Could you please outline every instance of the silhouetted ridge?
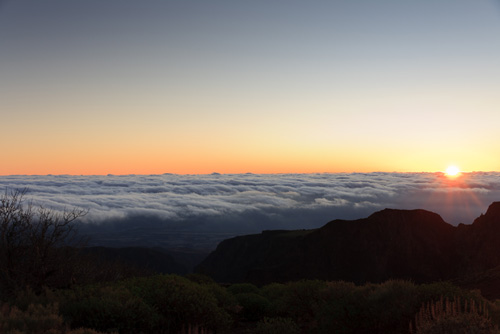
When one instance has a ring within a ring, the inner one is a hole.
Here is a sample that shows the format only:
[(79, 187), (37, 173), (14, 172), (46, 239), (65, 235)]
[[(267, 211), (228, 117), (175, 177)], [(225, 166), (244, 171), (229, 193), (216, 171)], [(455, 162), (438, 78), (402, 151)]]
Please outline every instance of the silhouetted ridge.
[(483, 214), (479, 217), (475, 219), (473, 225), (477, 226), (482, 225), (490, 225), (495, 224), (500, 225), (500, 202), (493, 202), (488, 208), (487, 212), (483, 215)]
[(441, 216), (436, 213), (421, 209), (408, 210), (394, 209), (387, 208), (380, 211), (374, 213), (367, 218), (369, 219), (376, 220), (390, 220), (399, 222), (403, 223), (406, 222), (410, 222), (424, 224), (437, 224), (450, 225), (444, 221)]
[(487, 212), (474, 220), (473, 225), (461, 225), (457, 230), (457, 241), (460, 246), (459, 253), (462, 261), (461, 266), (463, 270), (460, 271), (468, 274), (487, 270), (495, 267), (500, 266), (500, 202), (494, 202), (488, 208)]
[(259, 235), (243, 236), (223, 241), (197, 269), (210, 275), (219, 281), (228, 282), (248, 281), (260, 284), (279, 281), (306, 279), (348, 280), (356, 283), (373, 282), (380, 282), (393, 278), (411, 279), (418, 282), (446, 279), (454, 276), (457, 268), (455, 264), (454, 227), (448, 224), (437, 214), (423, 210), (404, 210), (386, 209), (375, 213), (367, 218), (350, 221), (342, 220), (333, 220), (318, 230), (302, 231), (287, 231), (265, 232)]
[(486, 212), (485, 216), (489, 216), (493, 217), (500, 218), (500, 202), (493, 202), (488, 208), (487, 212)]
[(456, 227), (446, 223), (438, 214), (424, 210), (407, 210), (385, 209), (374, 213), (367, 218), (349, 221), (345, 220), (334, 220), (316, 230), (284, 231), (266, 231), (261, 234), (242, 236), (223, 241), (198, 267), (198, 271), (208, 274), (219, 282), (251, 282), (259, 284), (305, 279), (345, 280), (357, 283), (378, 282), (393, 278), (408, 279), (417, 282), (426, 282), (451, 279), (465, 287), (478, 288), (491, 299), (500, 298), (500, 202), (493, 202), (487, 211), (468, 225), (461, 224)]

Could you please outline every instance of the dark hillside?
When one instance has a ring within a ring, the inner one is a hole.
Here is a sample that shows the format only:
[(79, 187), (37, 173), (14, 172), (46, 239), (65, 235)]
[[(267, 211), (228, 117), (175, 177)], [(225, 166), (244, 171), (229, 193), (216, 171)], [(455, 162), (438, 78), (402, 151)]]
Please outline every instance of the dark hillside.
[(356, 283), (373, 282), (381, 282), (392, 278), (411, 279), (417, 282), (446, 279), (453, 276), (455, 272), (453, 236), (454, 228), (443, 221), (439, 215), (423, 210), (394, 210), (386, 209), (371, 215), (367, 218), (354, 221), (332, 221), (311, 235), (307, 240), (309, 253), (307, 258), (316, 265), (309, 271), (323, 279), (338, 279), (351, 281)]
[(302, 279), (346, 280), (361, 283), (368, 281), (379, 282), (393, 278), (413, 279), (418, 282), (450, 278), (455, 272), (454, 255), (454, 227), (444, 222), (439, 215), (423, 210), (395, 210), (387, 209), (376, 213), (367, 218), (353, 221), (335, 220), (316, 230), (304, 231), (266, 231), (261, 234), (238, 237), (223, 241), (216, 250), (199, 266), (197, 270), (213, 276), (217, 280), (227, 282), (248, 281), (261, 284), (276, 281), (284, 281)]
[(416, 282), (429, 282), (476, 275), (500, 265), (500, 201), (491, 205), (485, 215), (476, 219), (472, 225), (463, 225), (456, 227), (446, 223), (438, 214), (423, 210), (401, 210), (387, 209), (377, 212), (366, 218), (351, 221), (335, 220), (316, 230), (304, 231), (266, 231), (261, 234), (237, 237), (223, 241), (197, 268), (197, 271), (210, 275), (219, 282), (241, 282), (245, 281), (260, 284), (306, 279), (345, 280), (357, 283), (380, 282), (390, 279), (409, 279)]
[[(235, 282), (260, 281), (258, 282), (285, 281), (291, 276), (290, 270), (294, 268), (294, 263), (302, 252), (301, 248), (306, 237), (315, 230), (299, 230), (297, 231), (264, 231), (260, 234), (253, 235), (241, 236), (225, 240), (219, 244), (215, 252), (211, 253), (198, 267), (198, 271), (208, 274), (218, 281), (223, 282)], [(294, 275), (300, 275), (299, 271)]]
[(500, 202), (494, 202), (489, 207), (486, 213), (475, 219), (472, 225), (460, 225), (457, 229), (457, 239), (462, 247), (459, 248), (460, 256), (463, 260), (463, 274), (469, 274), (480, 271), (484, 271), (495, 267), (500, 266)]

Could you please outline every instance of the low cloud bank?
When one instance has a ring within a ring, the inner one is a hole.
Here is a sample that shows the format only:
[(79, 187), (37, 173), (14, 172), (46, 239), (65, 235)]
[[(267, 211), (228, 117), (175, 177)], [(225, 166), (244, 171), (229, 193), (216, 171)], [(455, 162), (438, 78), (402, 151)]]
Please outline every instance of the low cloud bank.
[(28, 189), (27, 198), (40, 205), (58, 210), (76, 207), (88, 209), (90, 213), (82, 220), (90, 226), (111, 224), (117, 228), (133, 227), (162, 226), (171, 230), (207, 233), (254, 233), (266, 229), (291, 229), (320, 227), (332, 219), (353, 219), (362, 218), (384, 208), (411, 209), (420, 208), (439, 213), (444, 220), (454, 225), (461, 223), (470, 224), (476, 217), (485, 212), (491, 202), (500, 200), (500, 173), (466, 173), (456, 179), (449, 179), (440, 173), (296, 174), (179, 175), (77, 176), (0, 176), (0, 190)]

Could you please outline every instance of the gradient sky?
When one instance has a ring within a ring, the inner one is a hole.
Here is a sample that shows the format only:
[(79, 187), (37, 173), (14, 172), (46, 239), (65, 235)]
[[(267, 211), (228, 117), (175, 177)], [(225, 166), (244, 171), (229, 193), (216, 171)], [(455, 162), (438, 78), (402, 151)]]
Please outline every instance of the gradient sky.
[(74, 174), (245, 173), (415, 171), (441, 171), (452, 163), (467, 171), (500, 171), (500, 0), (418, 0), (247, 1), (59, 0), (0, 0), (0, 174)]

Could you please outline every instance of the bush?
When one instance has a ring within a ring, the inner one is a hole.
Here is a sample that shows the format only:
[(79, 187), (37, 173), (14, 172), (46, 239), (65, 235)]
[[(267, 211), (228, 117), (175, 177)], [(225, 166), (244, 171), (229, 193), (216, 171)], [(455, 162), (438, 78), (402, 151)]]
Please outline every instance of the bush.
[(261, 319), (266, 316), (270, 306), (270, 301), (266, 298), (258, 294), (254, 293), (240, 293), (235, 295), (236, 300), (242, 309), (241, 314), (245, 320), (252, 321), (256, 321)]
[(228, 313), (223, 308), (219, 307), (219, 301), (224, 302), (224, 297), (223, 293), (219, 293), (220, 301), (215, 296), (218, 290), (209, 285), (201, 285), (193, 282), (185, 278), (175, 275), (157, 275), (157, 276), (138, 278), (128, 280), (123, 283), (134, 295), (143, 299), (145, 303), (154, 308), (160, 317), (159, 327), (168, 332), (177, 332), (189, 326), (195, 326), (206, 329), (220, 331), (227, 329), (231, 323), (231, 319)]
[(371, 327), (374, 333), (401, 333), (407, 330), (407, 324), (418, 308), (421, 304), (420, 298), (417, 292), (420, 287), (408, 281), (396, 280), (392, 280), (380, 284), (374, 285), (372, 290), (368, 295), (366, 299), (367, 304), (365, 309), (366, 315), (365, 324)]
[(232, 294), (225, 288), (215, 283), (210, 284), (205, 284), (204, 286), (208, 291), (211, 294), (215, 297), (217, 301), (217, 305), (228, 313), (233, 315), (239, 312), (240, 308), (239, 309), (238, 303), (236, 297)]
[(421, 301), (418, 307), (419, 309), (423, 302), (431, 301), (438, 301), (441, 297), (446, 298), (452, 300), (456, 297), (459, 297), (463, 299), (473, 299), (477, 302), (481, 301), (483, 298), (478, 290), (466, 290), (459, 287), (449, 282), (433, 282), (435, 283), (423, 284), (418, 286), (418, 295)]
[(285, 317), (289, 317), (291, 318), (302, 327), (312, 327), (316, 321), (316, 317), (319, 311), (324, 308), (325, 300), (325, 292), (328, 286), (326, 281), (312, 280), (303, 280), (301, 281), (286, 283), (286, 289), (279, 304), (284, 309), (278, 310), (278, 313)]
[(26, 332), (35, 334), (42, 333), (46, 333), (50, 330), (55, 330), (62, 331), (64, 327), (63, 318), (58, 313), (58, 308), (57, 304), (48, 305), (48, 306), (30, 304), (25, 312), (16, 307), (12, 307), (5, 303), (0, 310), (0, 331), (3, 333), (19, 331), (17, 332)]
[[(368, 284), (364, 286), (358, 287), (351, 283), (341, 282), (329, 282), (323, 295), (324, 301), (323, 305), (316, 310), (313, 323), (315, 327), (311, 328), (311, 332), (322, 333), (363, 333), (364, 328), (366, 327), (365, 323), (369, 322), (366, 316), (368, 309), (368, 299), (374, 288), (374, 285)], [(371, 322), (368, 326), (372, 326)]]
[(203, 274), (197, 273), (190, 273), (184, 276), (186, 278), (193, 282), (201, 284), (215, 284), (216, 282), (209, 276)]
[(244, 293), (252, 293), (259, 294), (259, 288), (256, 286), (252, 284), (248, 283), (241, 283), (237, 284), (233, 284), (228, 287), (228, 291), (234, 295)]
[(58, 308), (57, 304), (44, 305), (38, 304), (30, 304), (25, 311), (20, 309), (15, 306), (11, 306), (5, 303), (0, 309), (0, 332), (12, 334), (101, 334), (91, 329), (80, 328), (75, 330), (69, 330), (63, 319), (58, 313)]
[(285, 299), (285, 294), (286, 296), (288, 290), (288, 286), (284, 284), (278, 283), (272, 283), (261, 288), (261, 292), (262, 296), (266, 297), (270, 302), (268, 312), (268, 316), (275, 317), (288, 317), (287, 307)]
[[(79, 328), (77, 329), (71, 330), (65, 333), (65, 334), (103, 334), (102, 332), (99, 332), (92, 329), (83, 328)], [(57, 334), (59, 333), (55, 333), (53, 334)], [(60, 333), (63, 334), (64, 334), (64, 333)]]
[(477, 304), (473, 299), (462, 301), (456, 297), (453, 301), (441, 298), (439, 301), (428, 303), (422, 306), (415, 318), (415, 327), (410, 322), (410, 333), (421, 334), (447, 333), (462, 334), (488, 334), (499, 333), (489, 317), (488, 312), (484, 303)]
[(139, 329), (149, 332), (154, 330), (157, 323), (158, 316), (154, 308), (144, 303), (142, 299), (136, 296), (122, 286), (114, 285), (109, 286), (91, 286), (77, 289), (67, 292), (66, 300), (63, 306), (62, 311), (63, 316), (71, 322), (72, 327), (86, 327), (106, 332), (115, 331), (122, 333), (136, 333)]
[(257, 323), (255, 330), (253, 332), (256, 334), (300, 334), (300, 329), (297, 325), (292, 319), (288, 318), (268, 318), (266, 317)]
[[(485, 300), (475, 292), (463, 290), (449, 283), (437, 283), (418, 285), (405, 281), (393, 280), (378, 284), (366, 284), (362, 286), (355, 286), (351, 283), (339, 282), (333, 282), (327, 283), (328, 288), (322, 293), (323, 299), (322, 304), (318, 304), (312, 321), (308, 322), (314, 326), (309, 328), (311, 333), (353, 333), (390, 334), (403, 333), (408, 330), (408, 325), (423, 304), (439, 300), (441, 295), (448, 296), (452, 298), (471, 299), (477, 303)], [(299, 325), (303, 326), (303, 322), (297, 321)]]

